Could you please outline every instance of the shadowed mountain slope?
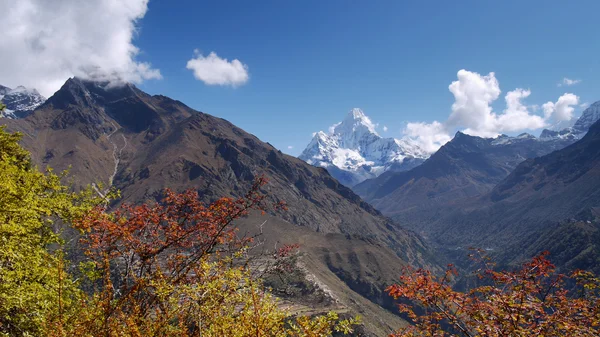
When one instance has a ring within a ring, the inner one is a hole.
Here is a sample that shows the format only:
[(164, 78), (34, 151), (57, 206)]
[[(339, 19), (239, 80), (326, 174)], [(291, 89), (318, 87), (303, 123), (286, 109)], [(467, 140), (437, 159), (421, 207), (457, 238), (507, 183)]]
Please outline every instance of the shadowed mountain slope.
[(438, 218), (433, 220), (426, 229), (430, 239), (443, 247), (453, 249), (470, 246), (483, 247), (492, 251), (502, 263), (514, 263), (546, 250), (551, 251), (551, 257), (558, 266), (567, 269), (579, 268), (600, 271), (600, 248), (598, 242), (600, 227), (600, 122), (596, 122), (582, 139), (565, 148), (540, 157), (529, 159), (517, 166), (515, 170), (485, 195), (439, 210)]
[(495, 139), (475, 137), (458, 132), (455, 137), (421, 165), (409, 171), (403, 172), (387, 172), (377, 178), (365, 181), (354, 188), (356, 192), (386, 215), (396, 219), (416, 230), (420, 231), (439, 215), (439, 209), (455, 204), (464, 200), (482, 195), (488, 192), (503, 179), (520, 163), (529, 158), (540, 156), (561, 148), (573, 142), (572, 140), (541, 141), (530, 135), (524, 134), (517, 137), (501, 136)]

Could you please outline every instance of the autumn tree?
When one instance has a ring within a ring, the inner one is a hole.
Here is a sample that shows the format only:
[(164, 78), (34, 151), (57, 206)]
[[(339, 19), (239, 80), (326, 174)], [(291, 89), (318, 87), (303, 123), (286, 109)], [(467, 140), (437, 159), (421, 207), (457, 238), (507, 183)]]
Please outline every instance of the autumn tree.
[[(78, 312), (53, 321), (48, 333), (54, 336), (249, 336), (302, 336), (307, 337), (330, 336), (333, 331), (350, 332), (355, 320), (342, 320), (334, 313), (314, 318), (304, 317), (292, 318), (278, 307), (277, 301), (264, 289), (259, 279), (255, 277), (247, 254), (253, 240), (247, 237), (240, 237), (233, 222), (253, 211), (264, 211), (266, 206), (265, 197), (259, 190), (267, 181), (261, 178), (256, 181), (247, 194), (238, 199), (222, 198), (209, 205), (202, 204), (196, 191), (177, 193), (167, 190), (163, 202), (136, 206), (124, 204), (112, 213), (105, 206), (97, 207), (76, 222), (75, 226), (84, 234), (83, 242), (89, 259), (88, 274), (95, 282), (96, 290), (86, 300), (82, 301)], [(284, 246), (274, 256), (280, 259), (286, 257), (292, 250)]]
[(600, 280), (588, 272), (577, 271), (568, 276), (556, 273), (555, 268), (547, 259), (547, 253), (543, 253), (524, 265), (518, 271), (495, 271), (492, 263), (484, 258), (484, 266), (477, 274), (483, 285), (466, 292), (455, 291), (452, 287), (452, 281), (458, 273), (451, 265), (443, 277), (436, 277), (427, 270), (407, 268), (401, 277), (399, 283), (391, 286), (386, 291), (395, 298), (405, 300), (399, 306), (401, 312), (405, 313), (412, 321), (412, 325), (397, 332), (392, 336), (467, 336), (596, 336), (600, 335), (600, 298), (598, 293)]
[(69, 309), (78, 291), (73, 281), (66, 275), (62, 253), (58, 250), (49, 250), (50, 245), (60, 243), (60, 236), (52, 228), (53, 221), (69, 221), (91, 209), (95, 201), (88, 192), (75, 193), (61, 183), (62, 175), (56, 175), (50, 170), (42, 174), (32, 165), (28, 152), (19, 146), (20, 134), (7, 133), (4, 127), (0, 127), (0, 336), (33, 336), (41, 334), (46, 316)]
[[(167, 190), (164, 202), (158, 204), (124, 205), (114, 212), (108, 210), (106, 198), (94, 198), (90, 189), (77, 193), (62, 183), (66, 174), (55, 175), (50, 168), (43, 174), (33, 166), (28, 152), (18, 145), (21, 135), (8, 133), (0, 126), (0, 336), (289, 336), (307, 337), (330, 336), (334, 331), (350, 332), (356, 320), (339, 320), (336, 313), (315, 317), (292, 317), (280, 309), (276, 300), (265, 290), (249, 264), (248, 252), (253, 239), (239, 236), (232, 222), (254, 210), (264, 210), (265, 200), (259, 189), (266, 181), (260, 178), (245, 196), (238, 199), (224, 198), (206, 206), (200, 202), (196, 192), (177, 193)], [(68, 272), (73, 266), (65, 259), (61, 249), (63, 242), (58, 224), (67, 225), (74, 224), (81, 232), (88, 261), (81, 264), (77, 282)], [(281, 269), (294, 246), (284, 246), (272, 255), (274, 269)], [(80, 276), (84, 276), (90, 283), (83, 292)]]

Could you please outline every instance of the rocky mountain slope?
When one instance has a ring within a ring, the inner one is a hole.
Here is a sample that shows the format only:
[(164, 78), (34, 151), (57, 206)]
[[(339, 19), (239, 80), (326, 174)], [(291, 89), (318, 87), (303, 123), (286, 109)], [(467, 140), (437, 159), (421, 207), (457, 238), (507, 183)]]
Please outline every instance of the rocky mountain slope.
[(387, 171), (404, 171), (419, 165), (427, 158), (428, 154), (413, 143), (407, 140), (402, 140), (381, 137), (375, 130), (375, 126), (367, 116), (359, 109), (352, 109), (343, 121), (335, 125), (329, 134), (321, 131), (315, 134), (313, 138), (299, 158), (314, 166), (326, 168), (335, 178), (343, 184), (350, 187), (367, 179), (376, 177)]
[(312, 166), (299, 159), (287, 155), (222, 119), (193, 110), (182, 103), (160, 95), (151, 96), (130, 85), (117, 88), (107, 88), (101, 84), (71, 79), (31, 115), (23, 119), (1, 119), (11, 131), (20, 131), (24, 134), (23, 145), (32, 152), (34, 161), (42, 167), (48, 165), (58, 170), (69, 169), (76, 186), (94, 183), (98, 192), (102, 193), (111, 185), (121, 190), (122, 201), (135, 202), (157, 199), (165, 187), (181, 190), (189, 188), (197, 189), (207, 202), (222, 196), (239, 196), (258, 175), (265, 175), (270, 181), (266, 189), (272, 201), (285, 201), (290, 210), (270, 213), (266, 217), (254, 216), (243, 222), (244, 230), (254, 231), (266, 220), (263, 227), (268, 247), (281, 243), (301, 242), (306, 270), (321, 286), (330, 290), (335, 300), (353, 312), (360, 312), (369, 330), (383, 336), (403, 322), (379, 306), (393, 307), (382, 291), (386, 285), (394, 281), (403, 265), (433, 266), (431, 253), (419, 237), (390, 221), (331, 176), (325, 169)]
[(13, 119), (26, 117), (45, 101), (45, 98), (34, 89), (29, 89), (22, 86), (12, 89), (0, 85), (0, 100), (6, 105), (6, 109), (0, 113), (0, 117), (11, 118)]

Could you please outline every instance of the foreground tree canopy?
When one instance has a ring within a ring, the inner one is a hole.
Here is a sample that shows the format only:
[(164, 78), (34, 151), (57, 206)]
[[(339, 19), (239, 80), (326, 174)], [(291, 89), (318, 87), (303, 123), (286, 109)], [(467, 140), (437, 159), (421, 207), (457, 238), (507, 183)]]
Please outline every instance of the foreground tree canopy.
[[(58, 175), (49, 170), (42, 174), (32, 165), (28, 153), (17, 144), (21, 135), (8, 133), (0, 126), (0, 336), (141, 336), (325, 337), (336, 333), (351, 333), (357, 320), (341, 319), (335, 312), (315, 317), (296, 317), (280, 309), (277, 300), (265, 290), (248, 253), (252, 246), (252, 238), (238, 236), (234, 221), (254, 210), (260, 211), (283, 205), (267, 205), (260, 188), (267, 182), (259, 178), (245, 195), (239, 199), (222, 198), (209, 205), (201, 203), (195, 191), (179, 193), (167, 190), (163, 202), (138, 205), (123, 205), (112, 211), (104, 197), (95, 197), (91, 189), (75, 192), (63, 184), (65, 173)], [(543, 253), (516, 271), (506, 272), (496, 271), (486, 259), (478, 274), (480, 286), (467, 292), (456, 291), (451, 287), (457, 272), (451, 267), (441, 278), (424, 270), (406, 269), (399, 282), (386, 290), (392, 297), (404, 300), (399, 308), (413, 324), (392, 336), (600, 336), (600, 281), (590, 273), (577, 271), (567, 276), (555, 273), (555, 268)], [(77, 268), (64, 257), (61, 229), (78, 230), (81, 262)], [(283, 247), (262, 262), (261, 272), (282, 271), (294, 249), (293, 245)]]
[[(0, 336), (314, 336), (331, 336), (334, 332), (351, 333), (355, 319), (341, 320), (335, 312), (315, 317), (294, 317), (279, 308), (276, 300), (264, 288), (249, 266), (248, 250), (252, 239), (238, 237), (233, 222), (253, 209), (263, 210), (266, 206), (260, 190), (265, 180), (259, 179), (245, 196), (239, 199), (223, 198), (209, 205), (202, 204), (195, 192), (176, 193), (168, 190), (163, 202), (136, 206), (124, 205), (115, 211), (110, 211), (104, 198), (95, 198), (89, 189), (78, 193), (61, 184), (65, 174), (40, 173), (32, 165), (28, 153), (17, 144), (21, 135), (8, 133), (0, 127)], [(78, 229), (81, 234), (81, 247), (87, 259), (80, 265), (76, 282), (69, 263), (60, 248), (62, 242), (58, 223)], [(284, 260), (292, 251), (286, 247), (272, 256)]]
[(41, 334), (41, 328), (47, 313), (59, 311), (60, 297), (65, 299), (76, 290), (73, 283), (66, 279), (60, 251), (49, 252), (49, 245), (60, 243), (60, 237), (53, 230), (54, 221), (70, 221), (82, 215), (91, 209), (95, 200), (85, 193), (74, 193), (60, 183), (61, 177), (49, 171), (44, 174), (37, 171), (31, 164), (28, 153), (18, 146), (19, 135), (6, 133), (0, 126), (0, 333), (7, 335)]
[(398, 284), (390, 286), (387, 290), (391, 296), (409, 301), (414, 305), (400, 304), (400, 311), (406, 314), (414, 324), (398, 332), (392, 336), (464, 336), (468, 337), (481, 336), (590, 336), (600, 336), (600, 299), (599, 294), (600, 280), (590, 273), (583, 271), (576, 271), (569, 275), (557, 274), (553, 265), (547, 260), (547, 253), (543, 253), (522, 266), (519, 271), (495, 271), (488, 259), (479, 259), (485, 266), (476, 274), (483, 285), (466, 292), (455, 291), (451, 286), (451, 280), (458, 274), (451, 265), (444, 276), (438, 278), (425, 270), (415, 270), (408, 268)]

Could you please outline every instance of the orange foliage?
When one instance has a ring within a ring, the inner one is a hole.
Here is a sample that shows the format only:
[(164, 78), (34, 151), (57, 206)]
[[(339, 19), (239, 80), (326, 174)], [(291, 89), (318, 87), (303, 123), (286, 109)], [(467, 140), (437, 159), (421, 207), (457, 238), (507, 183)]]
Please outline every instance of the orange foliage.
[[(313, 319), (300, 317), (295, 320), (279, 308), (275, 299), (263, 289), (260, 280), (255, 278), (248, 264), (247, 251), (252, 238), (238, 237), (233, 222), (253, 210), (266, 211), (265, 196), (259, 191), (267, 180), (258, 178), (247, 194), (238, 199), (222, 198), (209, 205), (200, 202), (197, 192), (190, 190), (180, 194), (167, 190), (164, 202), (151, 205), (124, 205), (114, 212), (107, 212), (105, 207), (98, 207), (73, 224), (84, 233), (82, 240), (89, 260), (87, 274), (96, 289), (91, 294), (81, 296), (79, 310), (50, 319), (47, 325), (48, 336), (102, 336), (121, 337), (148, 336), (259, 337), (276, 336), (287, 337), (330, 336), (333, 331), (350, 332), (356, 320), (339, 320), (337, 314), (333, 313)], [(286, 260), (297, 246), (287, 245), (273, 253), (274, 267), (285, 271)], [(285, 204), (276, 204), (275, 208), (284, 208)]]
[(598, 293), (600, 281), (588, 272), (578, 271), (568, 276), (556, 273), (555, 268), (547, 259), (547, 253), (543, 253), (522, 266), (520, 270), (512, 272), (502, 271), (494, 271), (488, 262), (478, 275), (483, 285), (466, 292), (454, 291), (451, 285), (452, 279), (458, 274), (451, 265), (443, 277), (437, 277), (425, 270), (408, 268), (401, 277), (399, 283), (391, 286), (386, 290), (391, 296), (414, 304), (399, 304), (400, 311), (406, 314), (413, 321), (413, 325), (399, 331), (391, 336), (468, 336), (596, 336), (600, 335), (600, 300)]

